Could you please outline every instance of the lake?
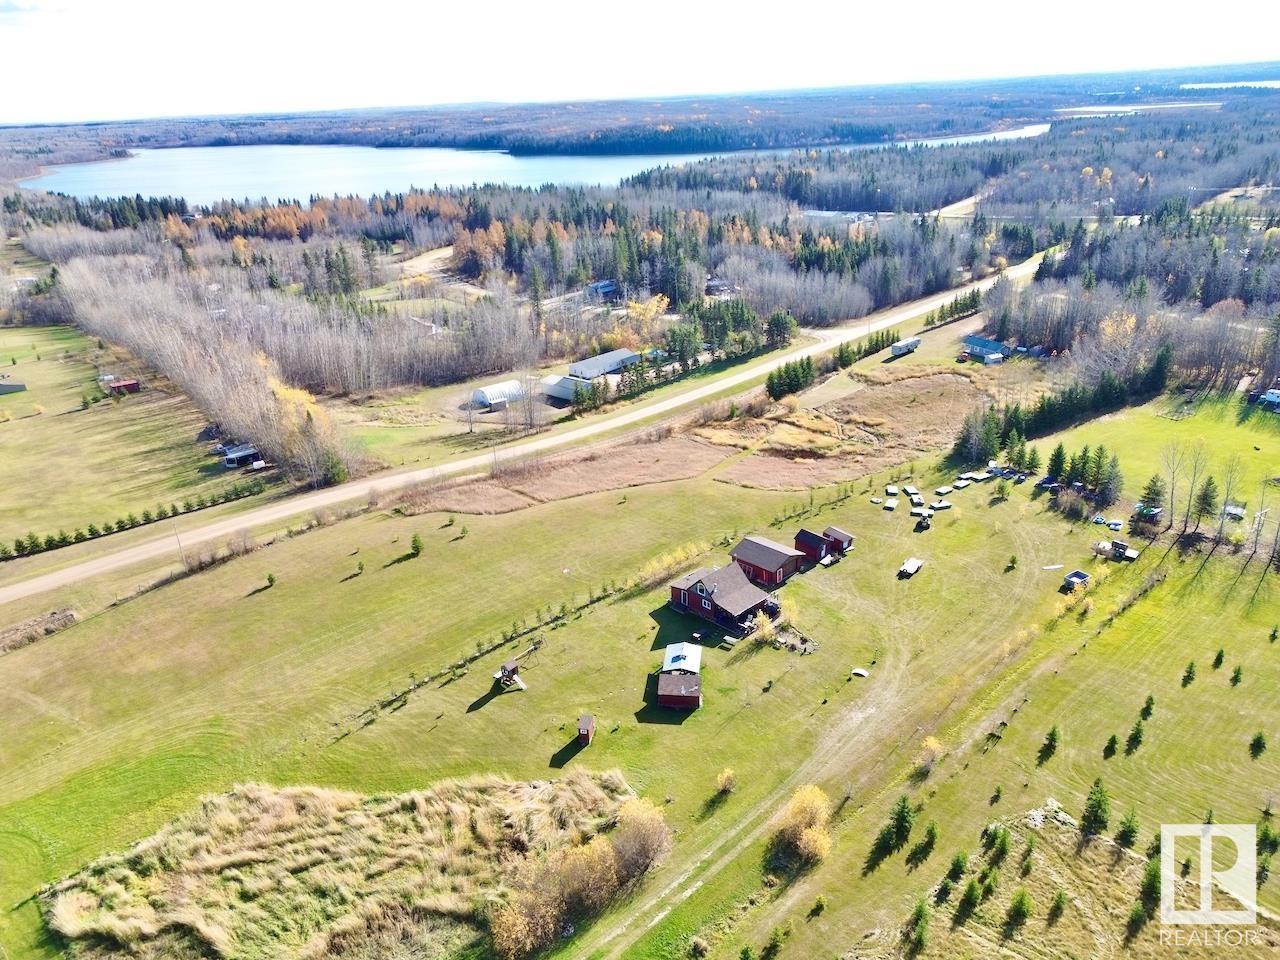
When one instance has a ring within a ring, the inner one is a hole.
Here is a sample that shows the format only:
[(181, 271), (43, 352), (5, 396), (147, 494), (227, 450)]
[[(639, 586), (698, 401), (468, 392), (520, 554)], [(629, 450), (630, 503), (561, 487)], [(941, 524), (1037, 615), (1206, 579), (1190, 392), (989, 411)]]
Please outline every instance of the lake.
[[(382, 148), (340, 145), (258, 145), (248, 146), (174, 148), (137, 150), (125, 159), (54, 166), (22, 183), (26, 187), (64, 193), (75, 197), (140, 195), (147, 196), (182, 196), (194, 205), (210, 205), (224, 198), (305, 198), (315, 195), (368, 195), (404, 191), (412, 187), (463, 187), (491, 182), (536, 188), (544, 184), (610, 184), (652, 167), (693, 162), (716, 154), (596, 156), (514, 156), (506, 152), (441, 148)], [(1046, 133), (1050, 124), (1037, 124), (998, 132), (910, 142), (936, 145), (1022, 138)], [(860, 145), (846, 149), (868, 149), (875, 145)]]

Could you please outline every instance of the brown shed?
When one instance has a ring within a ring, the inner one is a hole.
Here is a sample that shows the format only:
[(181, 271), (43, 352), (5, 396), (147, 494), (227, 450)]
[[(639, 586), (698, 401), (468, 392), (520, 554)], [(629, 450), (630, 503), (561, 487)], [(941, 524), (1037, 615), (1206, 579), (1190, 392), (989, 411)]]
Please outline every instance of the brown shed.
[(584, 746), (588, 745), (592, 742), (595, 731), (595, 720), (593, 715), (588, 713), (581, 715), (578, 724), (578, 743)]
[(694, 710), (702, 705), (701, 680), (700, 675), (688, 673), (662, 673), (658, 675), (657, 690), (657, 698), (660, 706)]

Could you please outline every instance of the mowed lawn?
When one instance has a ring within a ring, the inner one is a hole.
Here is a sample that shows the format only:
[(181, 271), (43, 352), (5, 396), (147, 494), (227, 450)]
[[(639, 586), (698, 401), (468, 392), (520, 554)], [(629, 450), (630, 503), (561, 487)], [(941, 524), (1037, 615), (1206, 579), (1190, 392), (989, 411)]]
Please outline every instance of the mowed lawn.
[[(1236, 496), (1252, 510), (1259, 502), (1262, 483), (1280, 479), (1280, 415), (1244, 403), (1241, 393), (1209, 396), (1186, 405), (1178, 395), (1163, 396), (1141, 406), (1119, 411), (1036, 443), (1045, 458), (1059, 439), (1071, 452), (1086, 444), (1104, 444), (1120, 457), (1125, 484), (1123, 501), (1137, 500), (1147, 480), (1157, 472), (1168, 480), (1161, 456), (1170, 443), (1181, 443), (1185, 448), (1203, 440), (1208, 472), (1215, 476), (1221, 497), (1228, 460), (1238, 457), (1242, 470)], [(1178, 482), (1180, 510), (1184, 510), (1189, 470), (1185, 465)], [(1272, 486), (1267, 499), (1280, 507), (1280, 489)]]
[[(0, 712), (9, 720), (0, 753), (0, 900), (11, 905), (92, 858), (147, 834), (205, 794), (248, 780), (332, 785), (370, 792), (412, 789), (443, 777), (493, 770), (527, 778), (552, 776), (565, 763), (620, 768), (637, 788), (667, 808), (678, 835), (675, 855), (653, 883), (661, 884), (762, 800), (810, 755), (834, 766), (914, 743), (916, 726), (964, 702), (968, 683), (1016, 649), (1021, 628), (1052, 610), (1058, 577), (1038, 565), (1081, 560), (1088, 540), (1024, 497), (991, 508), (978, 490), (925, 534), (915, 534), (905, 512), (889, 515), (859, 496), (826, 508), (809, 523), (845, 525), (860, 536), (856, 553), (832, 569), (811, 571), (785, 586), (819, 652), (808, 656), (749, 645), (706, 652), (704, 709), (684, 718), (645, 704), (663, 644), (688, 637), (695, 624), (667, 611), (665, 586), (597, 603), (559, 629), (541, 631), (546, 643), (521, 669), (529, 690), (492, 697), (490, 673), (527, 639), (482, 659), (457, 679), (424, 687), (365, 727), (358, 715), (373, 702), (455, 661), (541, 610), (575, 604), (674, 547), (754, 530), (788, 540), (800, 520), (773, 531), (768, 524), (795, 497), (737, 488), (707, 478), (590, 496), (493, 517), (368, 515), (293, 539), (105, 612), (58, 635), (0, 658)], [(14, 959), (50, 954), (34, 905), (0, 914), (0, 941)], [(716, 773), (726, 765), (738, 771), (741, 787), (722, 807), (710, 804)], [(571, 748), (578, 715), (587, 710), (597, 716), (598, 739), (583, 753)], [(998, 594), (1010, 601), (985, 620), (972, 617), (973, 596)], [(895, 570), (910, 553), (926, 559), (926, 569), (912, 581), (898, 581)], [(426, 541), (422, 557), (402, 560), (415, 531)], [(868, 680), (849, 679), (854, 665), (871, 667)], [(1011, 552), (1024, 557), (1017, 572), (1003, 569)], [(705, 558), (723, 564), (724, 546)]]
[[(1154, 548), (1133, 565), (1112, 565), (1110, 575), (1090, 596), (1090, 612), (1073, 611), (1038, 634), (1033, 655), (982, 694), (960, 720), (935, 731), (945, 755), (920, 783), (908, 778), (909, 762), (866, 810), (837, 820), (835, 855), (792, 887), (766, 895), (777, 898), (719, 941), (713, 957), (736, 957), (745, 943), (758, 951), (776, 924), (793, 923), (783, 956), (828, 956), (832, 944), (892, 943), (900, 936), (915, 902), (941, 880), (957, 850), (969, 853), (971, 867), (947, 902), (935, 907), (925, 957), (987, 956), (1002, 951), (1001, 924), (1015, 889), (1025, 885), (1037, 900), (1034, 915), (1011, 948), (1019, 955), (1078, 957), (1118, 953), (1130, 906), (1137, 898), (1141, 862), (1108, 849), (1082, 860), (1070, 830), (1041, 830), (1028, 874), (1022, 874), (1027, 813), (1054, 799), (1078, 818), (1091, 783), (1101, 776), (1113, 799), (1109, 837), (1130, 808), (1141, 826), (1135, 852), (1146, 850), (1162, 823), (1201, 823), (1210, 810), (1215, 822), (1257, 824), (1277, 799), (1280, 768), (1280, 646), (1270, 634), (1280, 623), (1280, 580), (1256, 561), (1246, 566), (1237, 558), (1179, 557)], [(985, 864), (979, 832), (995, 819), (1015, 827), (1015, 840), (993, 899), (962, 925), (953, 923), (960, 887)], [(937, 822), (940, 837), (931, 855), (915, 863), (903, 849), (867, 873), (868, 853), (894, 799), (903, 792), (922, 808), (908, 849), (918, 841), (928, 820)], [(1133, 956), (1162, 956), (1158, 922), (1152, 922), (1130, 944)], [(1125, 743), (1148, 695), (1156, 701), (1140, 745), (1130, 752)], [(1063, 919), (1050, 927), (1045, 916), (1055, 890), (1064, 889), (1071, 901)], [(1258, 893), (1264, 909), (1280, 910), (1280, 886), (1274, 874)], [(1060, 731), (1059, 748), (1041, 762), (1040, 750), (1052, 726)], [(1257, 759), (1250, 757), (1249, 741), (1261, 730), (1268, 737), (1269, 748)], [(1117, 612), (1158, 571), (1165, 577), (1144, 596)], [(1197, 664), (1197, 679), (1184, 687), (1181, 676), (1191, 660)], [(807, 915), (819, 893), (829, 902), (821, 916)], [(695, 898), (686, 909), (693, 914), (715, 908)], [(1120, 743), (1110, 758), (1103, 751), (1112, 734)], [(641, 951), (628, 955), (677, 956), (676, 951)], [(1226, 654), (1220, 669), (1211, 665), (1219, 648)], [(1238, 665), (1243, 679), (1234, 687), (1230, 677)], [(1179, 846), (1178, 859), (1198, 856)], [(1193, 948), (1184, 955), (1218, 955)], [(1112, 942), (1093, 940), (1100, 929)]]
[(197, 438), (207, 422), (186, 398), (152, 389), (114, 401), (107, 398), (82, 410), (82, 397), (97, 395), (95, 359), (110, 370), (117, 366), (94, 342), (68, 327), (0, 327), (0, 373), (9, 374), (9, 382), (26, 384), (26, 391), (0, 396), (0, 490), (0, 538), (7, 542), (31, 532), (42, 535), (104, 522), (226, 488), (233, 480)]

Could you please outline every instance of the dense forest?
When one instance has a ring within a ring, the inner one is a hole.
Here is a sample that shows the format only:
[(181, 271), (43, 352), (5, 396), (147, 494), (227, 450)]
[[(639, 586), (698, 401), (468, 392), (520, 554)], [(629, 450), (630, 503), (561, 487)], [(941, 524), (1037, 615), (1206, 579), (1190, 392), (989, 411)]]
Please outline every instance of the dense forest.
[[(1045, 135), (1020, 141), (732, 156), (650, 171), (614, 187), (473, 188), (192, 206), (179, 198), (124, 197), (83, 199), (18, 190), (0, 197), (0, 227), (58, 269), (30, 291), (6, 293), (18, 317), (69, 321), (128, 348), (183, 387), (225, 430), (256, 438), (264, 450), (311, 482), (333, 481), (351, 465), (315, 398), (524, 370), (606, 349), (663, 345), (688, 364), (705, 343), (716, 357), (742, 356), (782, 342), (768, 327), (778, 317), (807, 326), (831, 325), (989, 275), (1049, 249), (1030, 288), (998, 283), (986, 299), (986, 324), (992, 335), (1063, 354), (1076, 380), (1094, 390), (1104, 374), (1130, 384), (1169, 346), (1178, 374), (1225, 384), (1247, 367), (1277, 367), (1275, 314), (1280, 308), (1280, 214), (1205, 204), (1187, 184), (1229, 187), (1269, 185), (1280, 168), (1280, 95), (1238, 97), (1220, 109), (1061, 120)], [(397, 289), (414, 303), (411, 314), (365, 295), (389, 281), (389, 260), (441, 249), (447, 270), (473, 293), (455, 300), (409, 285)], [(937, 209), (967, 197), (977, 198), (967, 214), (942, 216)], [(817, 215), (813, 207), (877, 211), (873, 216)]]

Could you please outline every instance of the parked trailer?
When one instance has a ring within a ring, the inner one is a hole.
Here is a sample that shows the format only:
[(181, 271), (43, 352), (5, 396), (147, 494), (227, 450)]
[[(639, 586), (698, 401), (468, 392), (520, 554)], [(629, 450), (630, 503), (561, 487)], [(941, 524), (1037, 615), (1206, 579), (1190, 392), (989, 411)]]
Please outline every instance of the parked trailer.
[(903, 356), (915, 351), (921, 343), (921, 338), (917, 336), (900, 340), (892, 344), (890, 348), (892, 356)]

